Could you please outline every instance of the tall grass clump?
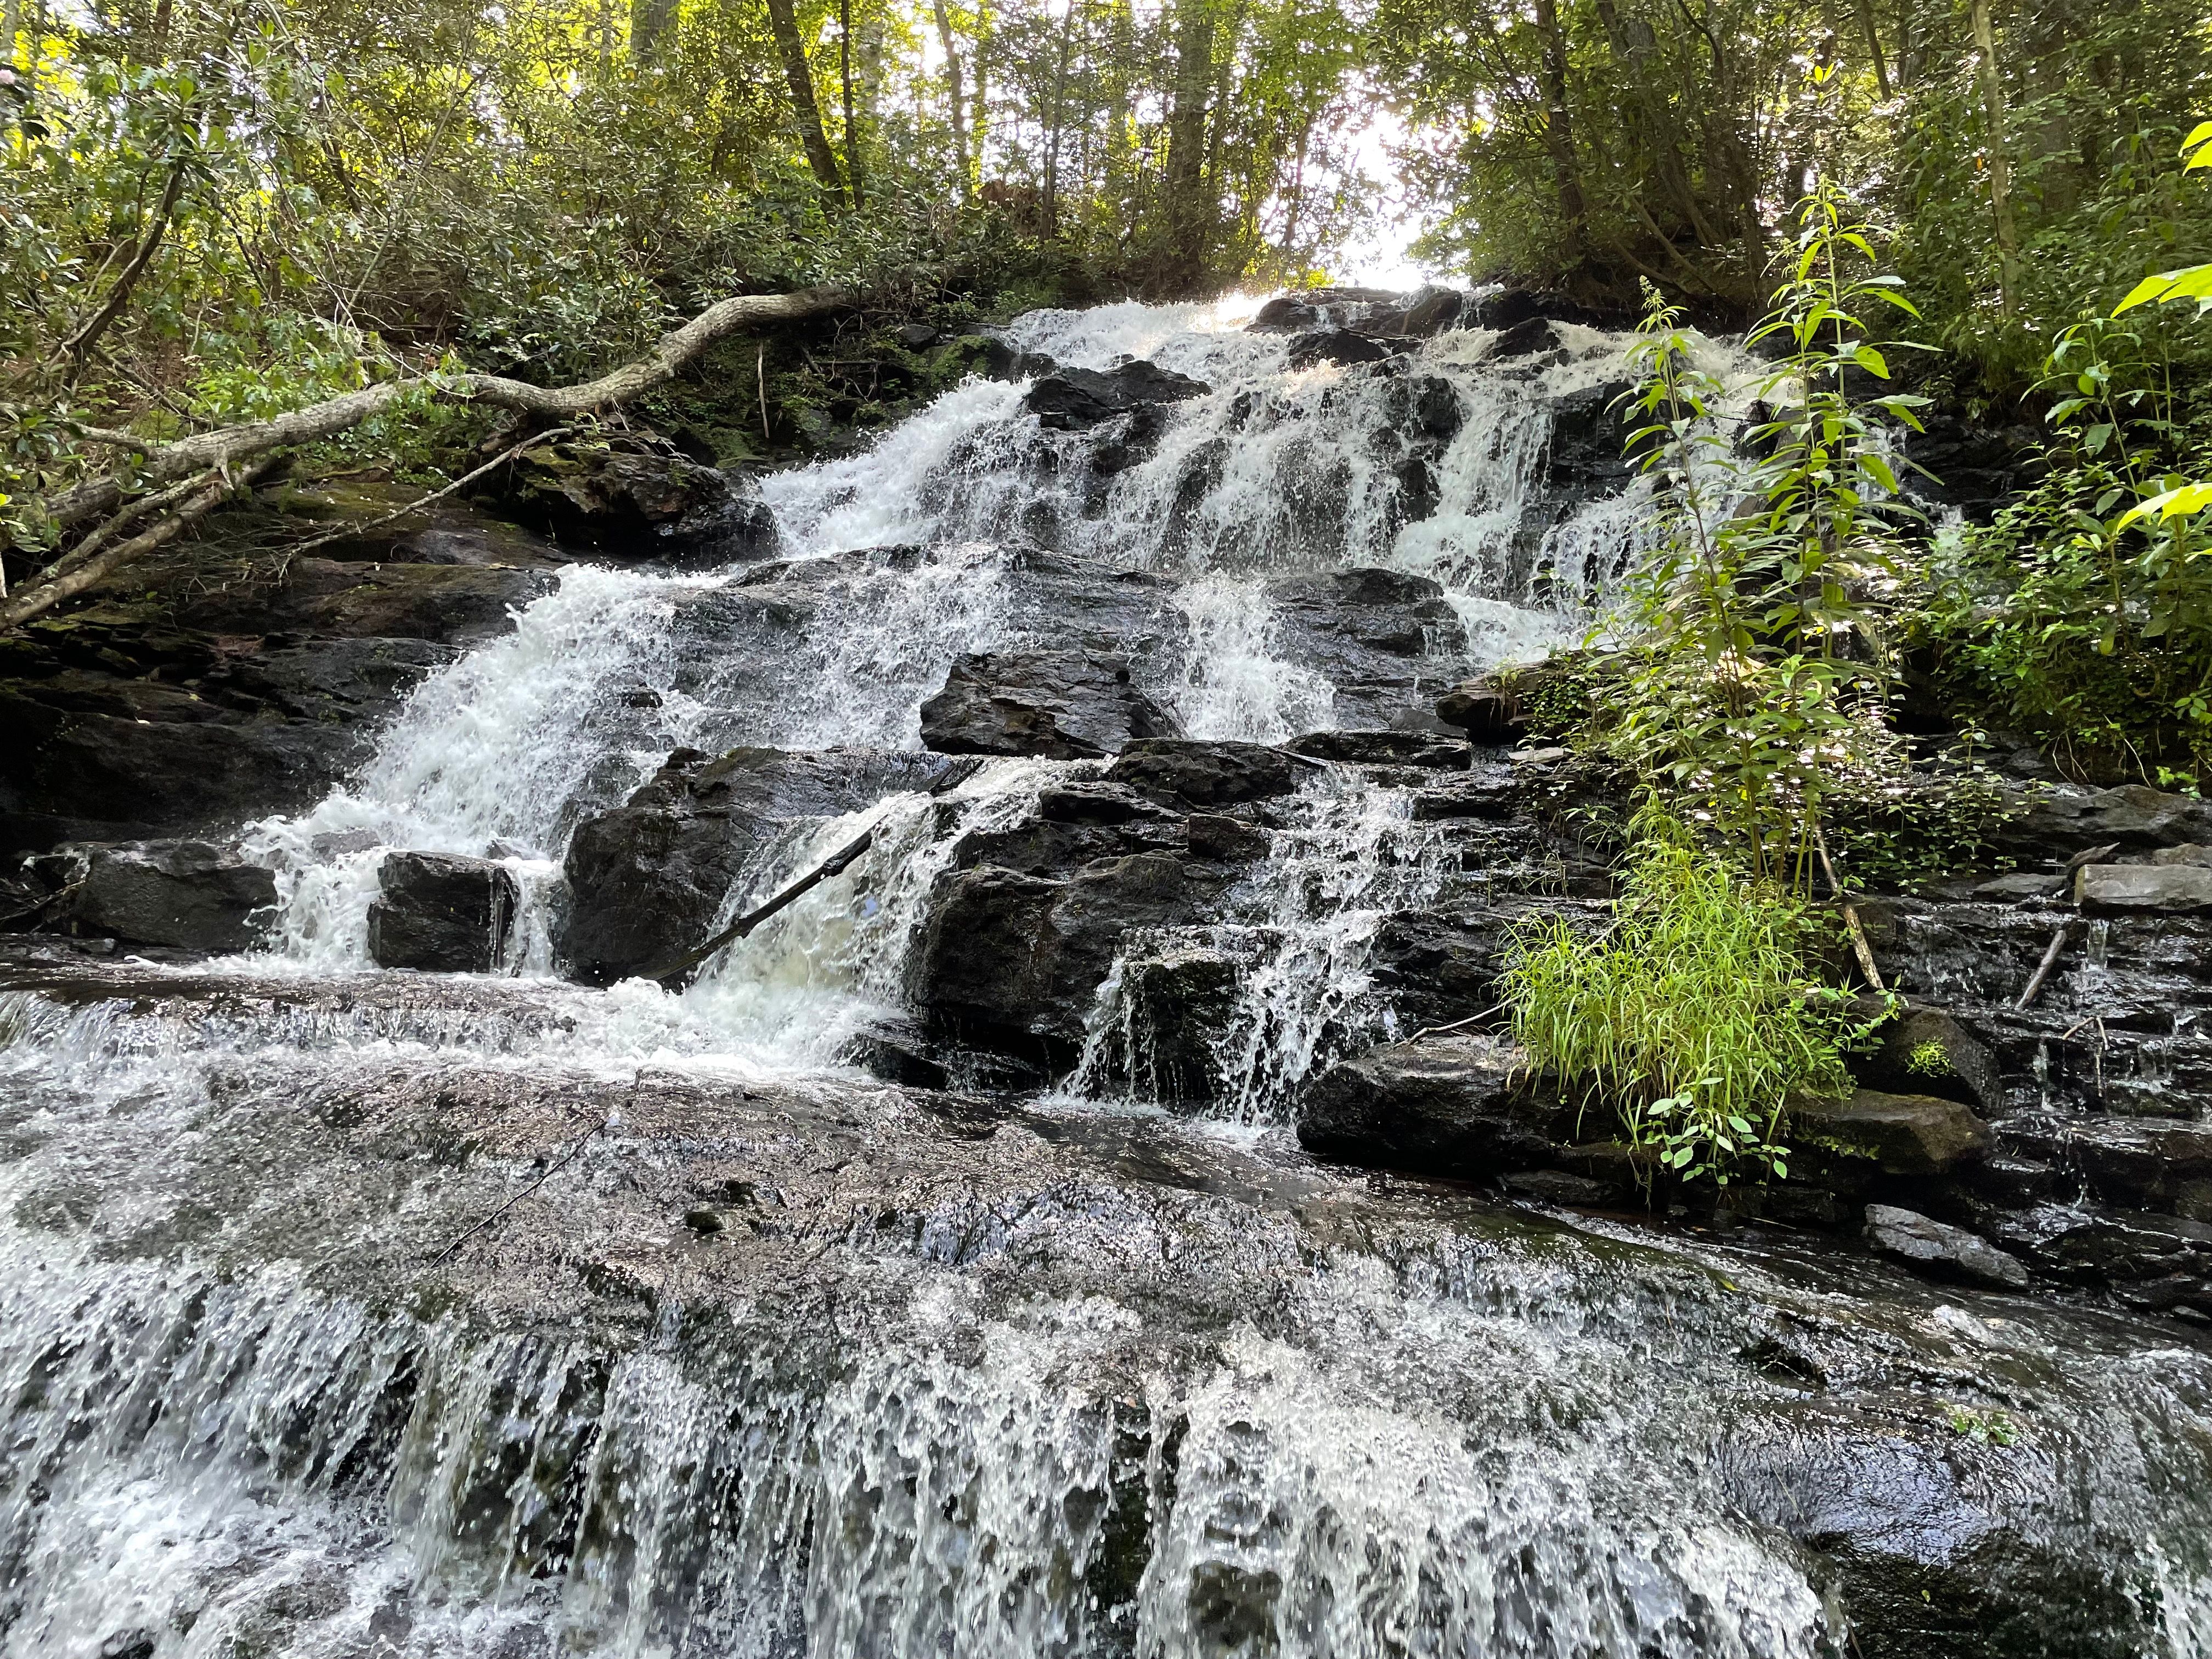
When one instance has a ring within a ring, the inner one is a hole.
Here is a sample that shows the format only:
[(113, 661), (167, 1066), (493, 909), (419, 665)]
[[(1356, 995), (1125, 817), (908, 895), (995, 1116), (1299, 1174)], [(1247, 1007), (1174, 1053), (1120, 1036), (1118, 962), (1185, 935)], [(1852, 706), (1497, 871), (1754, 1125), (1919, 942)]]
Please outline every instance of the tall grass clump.
[(1632, 845), (1612, 926), (1596, 939), (1580, 939), (1559, 919), (1525, 928), (1515, 940), (1505, 977), (1515, 1034), (1533, 1060), (1584, 1099), (1611, 1102), (1631, 1142), (1656, 1151), (1660, 1168), (1687, 1181), (1707, 1176), (1722, 1186), (1740, 1171), (1787, 1176), (1787, 1148), (1779, 1143), (1786, 1099), (1793, 1091), (1837, 1096), (1851, 1086), (1840, 1053), (1871, 1028), (1851, 1018), (1844, 994), (1813, 981), (1804, 959), (1819, 925), (1799, 902), (1771, 883), (1751, 881), (1653, 800), (1647, 800), (1632, 823)]

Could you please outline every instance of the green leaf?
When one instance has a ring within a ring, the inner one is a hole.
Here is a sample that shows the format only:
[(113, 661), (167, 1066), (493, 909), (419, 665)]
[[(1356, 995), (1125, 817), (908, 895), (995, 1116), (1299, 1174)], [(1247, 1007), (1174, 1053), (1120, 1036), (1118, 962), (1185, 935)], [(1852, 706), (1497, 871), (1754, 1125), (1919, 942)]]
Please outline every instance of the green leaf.
[(1859, 344), (1853, 354), (1854, 359), (1860, 367), (1881, 379), (1887, 380), (1890, 378), (1889, 369), (1881, 353), (1869, 344)]

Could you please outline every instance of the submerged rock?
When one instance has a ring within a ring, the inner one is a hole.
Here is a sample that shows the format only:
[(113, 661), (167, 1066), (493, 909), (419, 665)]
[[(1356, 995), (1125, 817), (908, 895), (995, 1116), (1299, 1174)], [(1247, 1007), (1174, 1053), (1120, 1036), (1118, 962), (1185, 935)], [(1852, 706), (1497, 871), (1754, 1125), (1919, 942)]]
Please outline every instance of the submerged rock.
[(368, 952), (380, 967), (437, 972), (487, 973), (497, 969), (507, 947), (519, 899), (514, 876), (503, 865), (487, 860), (400, 850), (386, 855), (379, 868), (380, 894), (368, 913)]
[(82, 875), (68, 913), (80, 928), (133, 943), (215, 953), (245, 951), (260, 942), (277, 902), (274, 877), (268, 868), (248, 861), (234, 848), (198, 841), (180, 840), (94, 848), (84, 854)]
[(1180, 736), (1174, 716), (1132, 683), (1129, 663), (1119, 656), (1077, 650), (1048, 650), (975, 654), (962, 657), (951, 668), (944, 689), (922, 704), (921, 714), (923, 745), (942, 753), (1018, 756), (1070, 759), (1116, 755), (1132, 738)]

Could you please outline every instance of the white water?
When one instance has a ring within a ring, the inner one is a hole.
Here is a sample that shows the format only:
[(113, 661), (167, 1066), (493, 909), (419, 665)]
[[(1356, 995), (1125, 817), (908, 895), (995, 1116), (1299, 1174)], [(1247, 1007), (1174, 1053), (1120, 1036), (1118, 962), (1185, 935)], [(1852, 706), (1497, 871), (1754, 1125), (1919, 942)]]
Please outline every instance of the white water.
[[(1341, 721), (1329, 681), (1283, 655), (1264, 579), (1269, 573), (1380, 565), (1443, 582), (1479, 663), (1532, 655), (1577, 634), (1635, 532), (1634, 510), (1600, 501), (1549, 530), (1532, 518), (1554, 400), (1621, 376), (1620, 338), (1569, 328), (1571, 360), (1536, 371), (1486, 367), (1487, 333), (1459, 330), (1425, 343), (1400, 375), (1324, 367), (1286, 372), (1282, 339), (1241, 332), (1249, 304), (1033, 313), (1008, 331), (1017, 346), (1099, 369), (1139, 356), (1206, 381), (1209, 393), (1170, 409), (1151, 457), (1107, 481), (1089, 480), (1085, 436), (1042, 433), (1020, 408), (1024, 386), (974, 380), (946, 394), (857, 456), (769, 477), (762, 485), (792, 556), (804, 562), (859, 547), (934, 544), (929, 558), (848, 562), (807, 580), (811, 618), (772, 680), (723, 672), (678, 618), (717, 588), (742, 601), (744, 572), (682, 579), (610, 568), (573, 569), (502, 638), (435, 675), (414, 695), (357, 780), (305, 814), (254, 825), (246, 844), (277, 872), (283, 907), (276, 956), (297, 972), (367, 969), (367, 916), (386, 851), (401, 848), (501, 859), (521, 883), (523, 902), (507, 970), (538, 977), (556, 974), (551, 928), (567, 837), (583, 815), (620, 803), (675, 746), (917, 747), (917, 708), (960, 653), (1052, 641), (1052, 618), (1018, 614), (1006, 576), (1006, 543), (1041, 538), (1104, 565), (1174, 574), (1162, 611), (1172, 646), (1154, 687), (1192, 736), (1274, 742)], [(842, 1033), (893, 1011), (915, 892), (892, 871), (934, 867), (911, 834), (806, 899), (680, 1000), (626, 990), (617, 1050), (726, 1054), (778, 1069), (824, 1064)], [(1358, 999), (1359, 970), (1337, 936), (1358, 937), (1369, 908), (1346, 898), (1292, 918), (1259, 899), (1283, 963), (1256, 973), (1255, 986), (1294, 981), (1311, 1006), (1254, 1017), (1286, 1057), (1240, 1071), (1285, 1081), (1325, 1011)], [(1409, 520), (1403, 469), (1419, 398), (1458, 428), (1433, 462), (1433, 511)], [(826, 825), (776, 850), (750, 887), (763, 894), (850, 826)], [(1331, 852), (1355, 872), (1336, 885), (1371, 887), (1369, 849), (1347, 842)], [(917, 805), (887, 803), (876, 811), (918, 824), (933, 819)], [(1549, 598), (1532, 598), (1530, 572), (1542, 567)]]

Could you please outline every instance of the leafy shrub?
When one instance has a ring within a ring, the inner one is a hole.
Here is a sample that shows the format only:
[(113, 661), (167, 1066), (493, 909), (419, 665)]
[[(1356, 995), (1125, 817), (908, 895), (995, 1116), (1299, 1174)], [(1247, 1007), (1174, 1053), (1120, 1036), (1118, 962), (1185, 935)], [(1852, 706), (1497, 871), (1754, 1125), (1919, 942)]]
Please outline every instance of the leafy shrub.
[(1569, 1085), (1613, 1102), (1631, 1142), (1656, 1151), (1662, 1168), (1686, 1180), (1708, 1176), (1723, 1186), (1742, 1167), (1786, 1176), (1787, 1149), (1777, 1140), (1791, 1091), (1833, 1096), (1850, 1087), (1839, 1053), (1871, 1029), (1850, 1017), (1843, 994), (1813, 983), (1804, 959), (1820, 926), (1802, 905), (1773, 884), (1751, 881), (1652, 801), (1636, 817), (1626, 887), (1607, 933), (1586, 941), (1558, 919), (1525, 930), (1516, 941), (1505, 977), (1515, 1034), (1536, 1063)]

